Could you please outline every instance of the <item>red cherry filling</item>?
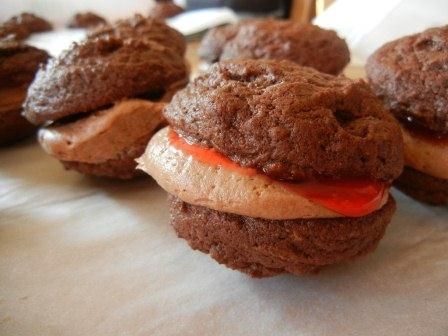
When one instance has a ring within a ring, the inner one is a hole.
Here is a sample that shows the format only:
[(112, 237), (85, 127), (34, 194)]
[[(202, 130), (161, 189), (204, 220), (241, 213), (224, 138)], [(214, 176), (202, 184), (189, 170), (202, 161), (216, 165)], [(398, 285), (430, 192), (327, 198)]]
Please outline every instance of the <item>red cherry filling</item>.
[(188, 143), (172, 130), (169, 133), (169, 140), (171, 144), (178, 149), (194, 157), (199, 161), (206, 164), (214, 166), (220, 166), (233, 171), (251, 176), (260, 175), (276, 183), (280, 184), (285, 188), (311, 201), (339, 214), (349, 217), (357, 217), (364, 216), (380, 208), (384, 194), (387, 190), (387, 184), (382, 182), (356, 179), (338, 180), (329, 180), (309, 181), (293, 183), (274, 180), (260, 173), (256, 169), (242, 167), (214, 149)]

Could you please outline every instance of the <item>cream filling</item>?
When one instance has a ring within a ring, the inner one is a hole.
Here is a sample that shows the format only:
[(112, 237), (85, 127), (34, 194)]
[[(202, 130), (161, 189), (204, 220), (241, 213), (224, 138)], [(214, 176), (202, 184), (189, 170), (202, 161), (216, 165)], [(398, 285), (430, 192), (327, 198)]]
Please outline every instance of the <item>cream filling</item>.
[(88, 163), (99, 163), (115, 158), (122, 153), (127, 151), (138, 142), (152, 134), (165, 121), (161, 113), (166, 103), (158, 103), (137, 99), (129, 99), (117, 103), (111, 108), (95, 112), (87, 117), (66, 124), (46, 127), (41, 128), (38, 133), (38, 139), (45, 151), (60, 160), (67, 161), (74, 161)]
[(401, 127), (404, 141), (405, 164), (417, 170), (432, 176), (443, 179), (448, 179), (448, 143), (442, 144), (433, 143), (423, 138), (414, 136), (403, 127)]
[[(199, 161), (192, 156), (171, 145), (168, 136), (169, 128), (167, 127), (155, 134), (148, 145), (144, 154), (137, 160), (139, 169), (143, 170), (154, 178), (163, 189), (190, 204), (207, 207), (218, 211), (259, 218), (282, 220), (302, 218), (330, 218), (343, 216), (315, 203), (284, 187), (279, 183), (260, 174), (249, 176), (237, 171), (230, 170), (220, 166), (212, 166)], [(387, 202), (388, 192), (385, 192), (380, 208)]]

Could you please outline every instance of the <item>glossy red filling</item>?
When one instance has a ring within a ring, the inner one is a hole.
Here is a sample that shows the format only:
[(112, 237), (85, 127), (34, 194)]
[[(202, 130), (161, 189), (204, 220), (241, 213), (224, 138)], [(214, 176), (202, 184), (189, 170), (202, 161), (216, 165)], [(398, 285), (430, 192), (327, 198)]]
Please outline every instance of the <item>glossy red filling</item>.
[(433, 145), (446, 146), (448, 145), (448, 134), (438, 133), (427, 128), (410, 116), (400, 119), (401, 123), (412, 136), (422, 139), (424, 141), (432, 143)]
[(276, 183), (280, 184), (285, 188), (311, 201), (339, 214), (349, 217), (357, 217), (364, 216), (380, 208), (383, 197), (387, 189), (387, 184), (380, 182), (356, 179), (350, 180), (330, 180), (308, 181), (296, 183), (291, 183), (274, 180), (265, 175), (259, 173), (256, 169), (242, 167), (214, 149), (188, 143), (172, 130), (170, 130), (169, 135), (170, 144), (182, 151), (194, 157), (201, 162), (213, 166), (220, 166), (230, 170), (250, 176), (259, 175)]

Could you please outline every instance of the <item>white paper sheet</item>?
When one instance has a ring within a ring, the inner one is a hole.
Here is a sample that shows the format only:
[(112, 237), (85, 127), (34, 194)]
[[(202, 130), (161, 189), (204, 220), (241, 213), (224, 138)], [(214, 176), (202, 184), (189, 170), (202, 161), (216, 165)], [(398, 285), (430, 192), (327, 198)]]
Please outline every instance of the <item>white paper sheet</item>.
[(30, 141), (0, 151), (0, 335), (239, 335), (393, 335), (397, 336), (446, 335), (448, 330), (448, 209), (423, 206), (396, 192), (399, 209), (377, 251), (373, 254), (352, 263), (332, 267), (315, 276), (301, 278), (286, 275), (260, 280), (255, 280), (217, 264), (207, 255), (191, 250), (183, 240), (178, 239), (170, 226), (165, 193), (149, 178), (131, 182), (118, 182), (87, 178), (76, 173), (64, 171), (58, 162), (45, 154), (38, 145)]

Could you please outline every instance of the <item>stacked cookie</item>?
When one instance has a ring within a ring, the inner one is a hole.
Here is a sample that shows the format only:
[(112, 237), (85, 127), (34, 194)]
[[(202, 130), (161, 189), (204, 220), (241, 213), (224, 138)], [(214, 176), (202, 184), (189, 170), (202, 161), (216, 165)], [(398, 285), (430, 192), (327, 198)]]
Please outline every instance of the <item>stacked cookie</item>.
[(315, 25), (284, 20), (266, 19), (249, 19), (236, 24), (212, 29), (204, 36), (199, 49), (199, 57), (208, 64), (219, 61), (234, 59), (261, 59), (290, 60), (300, 65), (314, 68), (324, 73), (335, 74), (340, 74), (351, 58), (346, 42), (337, 35), (335, 31), (323, 29)]
[(23, 40), (30, 36), (33, 33), (48, 31), (53, 29), (52, 25), (46, 20), (35, 15), (30, 13), (23, 13), (13, 17), (8, 20), (0, 25), (0, 39), (15, 40)]
[(436, 205), (448, 204), (448, 100), (447, 96), (448, 80), (448, 74), (446, 70), (448, 65), (448, 26), (429, 29), (421, 33), (404, 37), (386, 44), (375, 52), (368, 60), (366, 68), (370, 84), (375, 92), (400, 122), (404, 140), (406, 166), (403, 173), (396, 183), (398, 188), (418, 200)]
[(107, 21), (102, 17), (92, 12), (82, 12), (76, 14), (71, 18), (67, 24), (68, 29), (69, 28), (83, 28), (90, 29), (103, 24), (107, 24)]
[(31, 135), (35, 133), (35, 127), (21, 116), (22, 109), (22, 105), (25, 99), (28, 87), (33, 80), (40, 64), (44, 63), (48, 60), (48, 55), (45, 51), (14, 41), (6, 41), (4, 40), (0, 42), (0, 145), (6, 145)]
[(158, 132), (149, 143), (145, 153), (139, 160), (139, 167), (152, 176), (170, 195), (171, 222), (179, 236), (187, 240), (193, 248), (208, 253), (219, 262), (255, 277), (263, 277), (285, 272), (300, 274), (315, 272), (324, 266), (348, 260), (372, 251), (381, 239), (395, 209), (395, 204), (388, 192), (391, 182), (401, 174), (403, 163), (402, 140), (398, 125), (363, 81), (353, 81), (343, 77), (333, 77), (288, 61), (246, 60), (217, 63), (176, 95), (163, 112), (170, 126)]
[(148, 13), (150, 17), (152, 17), (160, 19), (167, 19), (175, 16), (180, 14), (184, 12), (184, 9), (176, 4), (171, 0), (156, 0), (155, 4), (153, 5)]
[(142, 153), (148, 141), (155, 131), (164, 123), (161, 112), (165, 104), (177, 90), (188, 82), (188, 72), (184, 59), (185, 43), (181, 35), (161, 22), (137, 16), (111, 26), (106, 26), (94, 32), (83, 42), (75, 44), (58, 58), (51, 61), (37, 73), (36, 78), (30, 87), (24, 107), (24, 112), (27, 119), (37, 125), (43, 125), (39, 132), (39, 141), (47, 153), (59, 159), (67, 169), (73, 169), (85, 174), (125, 179), (136, 176), (135, 163), (134, 159)]

